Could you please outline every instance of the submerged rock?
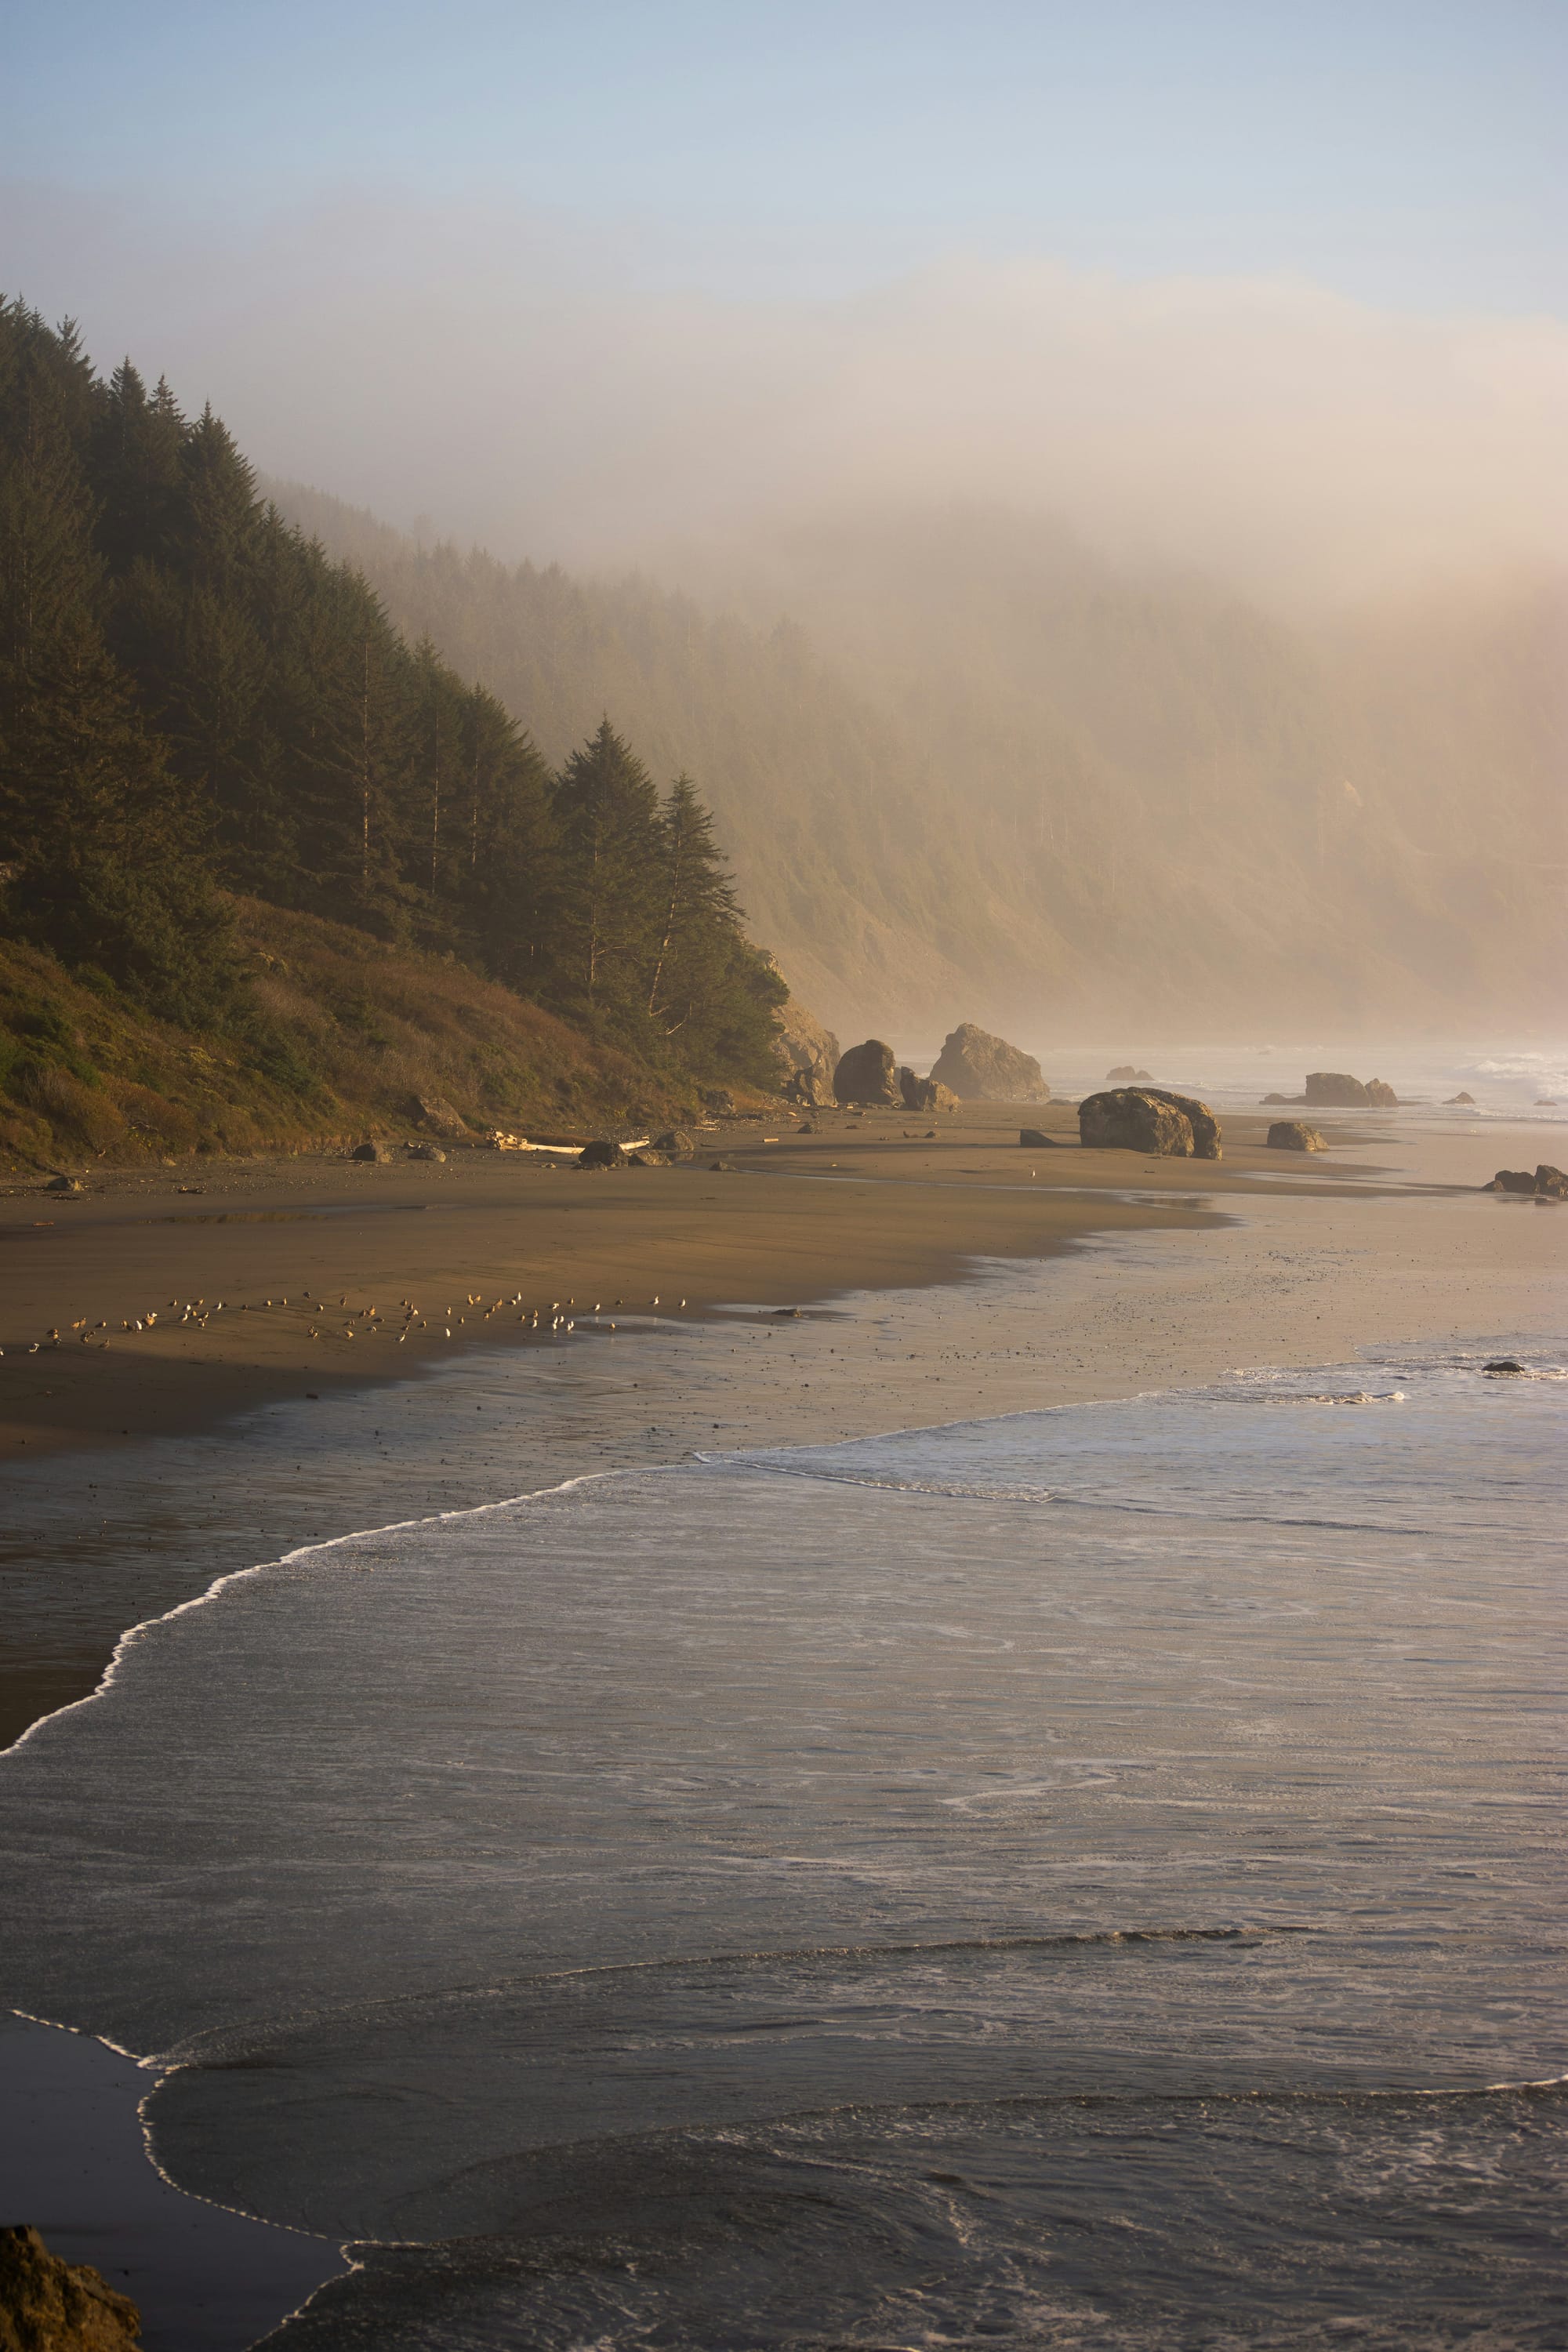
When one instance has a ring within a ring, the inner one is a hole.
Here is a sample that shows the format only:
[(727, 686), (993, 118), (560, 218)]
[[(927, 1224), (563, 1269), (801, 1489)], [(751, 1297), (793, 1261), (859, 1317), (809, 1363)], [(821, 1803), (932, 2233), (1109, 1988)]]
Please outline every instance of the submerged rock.
[(1276, 1121), (1270, 1125), (1267, 1139), (1268, 1148), (1310, 1152), (1328, 1150), (1326, 1140), (1320, 1131), (1302, 1121)]
[(896, 1072), (896, 1059), (891, 1047), (880, 1040), (871, 1039), (849, 1050), (839, 1059), (834, 1073), (834, 1095), (838, 1105), (902, 1105), (903, 1097)]
[(949, 1034), (931, 1075), (962, 1099), (1005, 1101), (1048, 1101), (1051, 1094), (1037, 1059), (1005, 1041), (966, 1022)]
[(141, 2341), (141, 2316), (136, 2304), (110, 2287), (96, 2269), (87, 2264), (70, 2264), (51, 2253), (37, 2230), (25, 2224), (0, 2228), (0, 2352), (128, 2352)]

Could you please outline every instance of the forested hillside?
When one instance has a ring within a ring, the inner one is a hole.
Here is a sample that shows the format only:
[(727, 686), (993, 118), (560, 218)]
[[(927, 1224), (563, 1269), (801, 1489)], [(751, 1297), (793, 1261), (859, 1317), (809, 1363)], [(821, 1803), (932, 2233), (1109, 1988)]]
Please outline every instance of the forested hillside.
[[(0, 938), (50, 956), (79, 982), (190, 1032), (223, 1034), (268, 1084), (309, 1093), (326, 1080), (280, 1030), (237, 934), (234, 894), (342, 924), (411, 955), (451, 959), (558, 1015), (658, 1083), (700, 1077), (772, 1080), (772, 1010), (785, 992), (770, 964), (749, 942), (705, 803), (686, 776), (664, 791), (600, 709), (552, 765), (493, 693), (402, 633), (366, 579), (310, 541), (258, 493), (251, 468), (210, 409), (188, 419), (162, 381), (151, 391), (129, 362), (100, 379), (68, 327), (55, 332), (22, 303), (0, 304)], [(40, 1052), (24, 1004), (32, 1047), (5, 1046), (16, 1085), (30, 1084)]]
[(1288, 625), (1201, 579), (1130, 577), (1048, 525), (991, 515), (862, 518), (812, 528), (707, 578), (700, 601), (635, 578), (604, 583), (412, 540), (320, 493), (278, 488), (287, 511), (364, 568), (395, 617), (487, 682), (553, 757), (608, 705), (665, 770), (687, 765), (703, 778), (753, 919), (805, 998), (840, 1028), (936, 1029), (969, 1014), (1034, 1038), (1133, 1023), (1142, 1035), (1344, 1031), (1520, 1020), (1519, 971), (1552, 962), (1568, 908), (1561, 658), (1568, 600), (1550, 584), (1315, 627)]

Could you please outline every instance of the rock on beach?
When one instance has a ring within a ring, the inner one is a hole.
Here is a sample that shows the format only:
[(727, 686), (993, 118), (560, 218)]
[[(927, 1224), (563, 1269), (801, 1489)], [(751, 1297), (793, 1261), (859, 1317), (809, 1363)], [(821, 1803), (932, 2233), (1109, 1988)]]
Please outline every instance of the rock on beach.
[(1000, 1101), (1049, 1101), (1051, 1093), (1036, 1058), (972, 1024), (964, 1023), (949, 1034), (931, 1075), (961, 1099)]
[(1221, 1127), (1212, 1111), (1201, 1100), (1160, 1089), (1126, 1087), (1104, 1091), (1086, 1097), (1079, 1106), (1080, 1143), (1087, 1149), (1128, 1149), (1156, 1156), (1194, 1157), (1215, 1160), (1222, 1157)]

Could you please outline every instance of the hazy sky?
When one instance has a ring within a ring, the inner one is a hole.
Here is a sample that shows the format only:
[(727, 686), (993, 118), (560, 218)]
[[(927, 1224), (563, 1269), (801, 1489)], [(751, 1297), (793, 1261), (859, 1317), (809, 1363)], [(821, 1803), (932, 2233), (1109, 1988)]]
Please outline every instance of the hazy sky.
[(6, 181), (0, 188), (0, 286), (79, 319), (94, 354), (167, 370), (187, 403), (211, 395), (259, 460), (406, 519), (419, 510), (516, 553), (618, 554), (810, 494), (1023, 496), (1125, 539), (1136, 513), (1153, 552), (1349, 572), (1420, 567), (1489, 529), (1502, 558), (1549, 551), (1565, 522), (1560, 456), (1568, 387), (1568, 0), (799, 0), (792, 6), (700, 0), (447, 1), (11, 0), (2, 33)]

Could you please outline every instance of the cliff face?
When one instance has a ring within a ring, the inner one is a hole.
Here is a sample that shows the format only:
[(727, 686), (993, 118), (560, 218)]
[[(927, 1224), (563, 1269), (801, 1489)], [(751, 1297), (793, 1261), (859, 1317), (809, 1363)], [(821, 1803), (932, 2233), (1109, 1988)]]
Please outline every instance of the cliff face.
[(1564, 915), (1568, 815), (1559, 784), (1568, 746), (1557, 656), (1568, 615), (1563, 583), (1314, 626), (1287, 623), (1202, 580), (1129, 576), (1045, 525), (972, 516), (885, 519), (803, 531), (702, 604), (647, 581), (595, 582), (412, 541), (319, 494), (282, 489), (287, 510), (363, 567), (398, 621), (494, 689), (553, 758), (611, 710), (663, 774), (689, 770), (712, 803), (754, 935), (773, 949), (802, 994), (840, 1032), (947, 1026), (961, 1004), (997, 1029), (1137, 1018), (1142, 1034), (1254, 1034), (1260, 1024), (1342, 1034), (1506, 1013), (1517, 1028), (1521, 968), (1551, 969)]

